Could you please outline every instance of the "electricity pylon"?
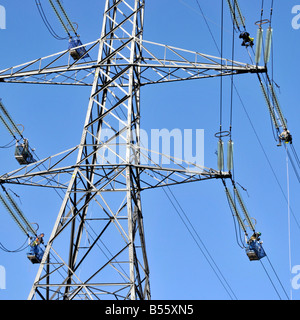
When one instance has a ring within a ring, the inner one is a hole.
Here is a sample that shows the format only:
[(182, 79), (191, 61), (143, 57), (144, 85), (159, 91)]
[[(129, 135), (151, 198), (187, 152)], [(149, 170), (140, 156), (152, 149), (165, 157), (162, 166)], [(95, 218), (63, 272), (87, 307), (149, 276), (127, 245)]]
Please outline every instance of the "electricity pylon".
[(0, 82), (91, 86), (91, 92), (81, 140), (78, 146), (1, 176), (0, 182), (54, 188), (65, 193), (64, 198), (28, 299), (150, 299), (149, 268), (147, 259), (141, 200), (141, 190), (203, 180), (231, 177), (230, 173), (202, 167), (164, 155), (169, 161), (169, 166), (163, 166), (153, 161), (149, 155), (149, 150), (142, 145), (140, 131), (140, 90), (143, 85), (206, 78), (236, 74), (265, 72), (263, 68), (143, 40), (145, 0), (106, 0), (101, 38), (83, 46), (87, 54), (73, 61), (68, 50), (0, 71)]

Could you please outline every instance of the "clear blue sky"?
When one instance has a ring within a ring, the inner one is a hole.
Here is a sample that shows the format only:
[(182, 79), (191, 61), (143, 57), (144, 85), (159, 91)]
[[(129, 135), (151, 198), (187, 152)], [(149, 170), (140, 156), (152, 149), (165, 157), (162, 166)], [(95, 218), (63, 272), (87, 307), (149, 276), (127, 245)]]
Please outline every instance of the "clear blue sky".
[[(283, 147), (278, 148), (274, 140), (269, 114), (260, 90), (256, 74), (246, 74), (233, 79), (278, 180), (278, 184), (243, 107), (235, 94), (233, 102), (233, 138), (235, 145), (235, 178), (247, 191), (243, 196), (251, 216), (255, 218), (271, 265), (265, 257), (261, 262), (250, 262), (245, 253), (237, 244), (234, 225), (221, 181), (210, 181), (172, 187), (173, 192), (224, 277), (238, 299), (280, 299), (287, 299), (285, 292), (294, 299), (300, 299), (300, 290), (291, 289), (290, 256), (292, 267), (300, 264), (300, 254), (298, 247), (300, 236), (300, 213), (299, 184), (289, 163), (290, 205), (292, 209), (290, 230), (288, 224), (288, 206), (283, 194), (287, 194), (286, 154)], [(153, 190), (142, 193), (146, 241), (150, 270), (152, 299), (231, 299), (162, 190)], [(16, 122), (24, 124), (25, 134), (41, 159), (77, 145), (80, 140), (90, 89), (82, 88), (9, 84), (1, 84), (0, 96)], [(213, 136), (219, 129), (220, 79), (203, 80), (167, 84), (142, 88), (142, 126), (148, 133), (152, 129), (205, 129), (205, 167), (216, 168), (216, 157), (217, 139)], [(144, 39), (218, 56), (218, 52), (195, 0), (146, 0)], [(300, 153), (299, 111), (298, 107), (300, 31), (292, 29), (292, 8), (297, 2), (275, 0), (272, 25), (274, 30), (273, 64), (269, 64), (269, 70), (280, 89), (278, 96), (294, 140), (294, 147)], [(0, 70), (67, 49), (67, 42), (53, 39), (43, 24), (33, 1), (13, 0), (1, 0), (0, 4), (6, 8), (6, 30), (0, 30), (1, 47), (0, 56)], [(30, 221), (38, 222), (42, 231), (49, 236), (60, 206), (60, 200), (53, 191), (27, 187), (9, 186), (19, 197), (19, 204)], [(0, 265), (6, 269), (6, 290), (0, 290), (0, 299), (26, 299), (38, 268), (27, 260), (25, 253), (7, 253), (0, 250)], [(89, 42), (97, 39), (101, 31), (104, 0), (77, 1), (63, 0), (64, 5), (72, 20), (78, 22), (82, 42)], [(0, 208), (0, 242), (12, 251), (24, 244), (25, 238), (3, 208)], [(221, 0), (204, 1), (199, 0), (217, 44), (220, 45), (220, 30)], [(246, 20), (247, 28), (255, 38), (257, 29), (255, 22), (260, 19), (261, 0), (239, 1)], [(226, 1), (224, 1), (224, 57), (231, 58), (232, 38), (232, 25)], [(1, 174), (19, 168), (13, 156), (13, 149), (0, 149)], [(230, 104), (230, 78), (224, 78), (223, 129), (228, 131)], [(235, 60), (250, 63), (248, 55), (235, 33)], [(63, 36), (63, 31), (48, 5), (44, 6), (55, 31)], [(4, 127), (0, 125), (0, 145), (6, 145), (11, 139)], [(265, 0), (265, 18), (269, 17), (271, 0)], [(289, 252), (289, 229), (291, 242), (291, 256)], [(264, 270), (265, 266), (276, 290)], [(284, 287), (283, 291), (276, 275)]]

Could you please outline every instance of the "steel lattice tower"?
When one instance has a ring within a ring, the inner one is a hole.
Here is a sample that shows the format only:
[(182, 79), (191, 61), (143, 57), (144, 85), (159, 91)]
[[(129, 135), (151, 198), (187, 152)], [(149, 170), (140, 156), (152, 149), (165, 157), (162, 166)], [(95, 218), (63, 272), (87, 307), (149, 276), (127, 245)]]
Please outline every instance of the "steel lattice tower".
[(265, 72), (264, 68), (159, 44), (143, 40), (145, 0), (106, 0), (101, 38), (94, 42), (83, 45), (90, 57), (97, 56), (97, 60), (82, 57), (73, 62), (70, 56), (70, 49), (65, 51), (0, 71), (0, 82), (88, 86), (92, 87), (81, 140), (79, 146), (24, 167), (0, 177), (0, 183), (8, 183), (55, 188), (64, 194), (64, 198), (28, 299), (150, 299), (149, 270), (146, 251), (141, 199), (141, 191), (152, 188), (209, 179), (230, 177), (230, 173), (199, 167), (194, 164), (180, 162), (169, 157), (170, 165), (163, 166), (153, 162), (149, 156), (149, 151), (140, 144), (140, 90), (143, 85), (206, 78), (236, 74)]

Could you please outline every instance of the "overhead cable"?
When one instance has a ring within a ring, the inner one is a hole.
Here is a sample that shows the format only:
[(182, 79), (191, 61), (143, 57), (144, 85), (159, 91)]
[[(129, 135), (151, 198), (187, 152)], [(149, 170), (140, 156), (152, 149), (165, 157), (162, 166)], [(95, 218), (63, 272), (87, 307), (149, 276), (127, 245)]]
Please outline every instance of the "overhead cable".
[(6, 119), (0, 115), (0, 118), (3, 123), (6, 127), (12, 136), (15, 138), (15, 133), (19, 134), (20, 137), (23, 137), (21, 132), (15, 123), (10, 115), (2, 102), (1, 98), (0, 100), (0, 109), (5, 117), (6, 117), (8, 121), (6, 121)]
[[(231, 300), (236, 299), (237, 301), (237, 297), (229, 284), (222, 273), (220, 269), (206, 247), (190, 220), (175, 196), (171, 190), (169, 186), (166, 186), (172, 197), (171, 198), (163, 187), (162, 189), (172, 205), (183, 223), (192, 237), (200, 251), (201, 251), (206, 260), (217, 277), (225, 290), (228, 294)], [(178, 209), (172, 199), (173, 198), (178, 205)], [(186, 220), (186, 222), (180, 212), (182, 212)]]
[(57, 3), (62, 12), (68, 23), (68, 24), (71, 28), (75, 35), (78, 36), (78, 35), (75, 29), (73, 24), (70, 20), (67, 14), (60, 1), (61, 0), (56, 0)]
[(68, 35), (70, 38), (71, 36), (71, 35), (67, 27), (58, 11), (54, 4), (52, 0), (49, 0), (50, 5), (51, 3), (52, 8), (54, 11), (62, 26), (65, 31)]
[[(268, 157), (264, 148), (257, 133), (248, 113), (240, 95), (235, 85), (233, 84), (235, 90), (244, 109), (256, 136), (265, 156), (270, 167), (281, 191), (285, 199), (287, 200), (286, 196), (283, 190), (275, 172)], [(210, 33), (219, 52), (220, 54), (220, 50), (218, 46), (212, 33), (211, 31)], [(280, 280), (272, 265), (273, 270), (283, 289), (284, 289)], [(206, 19), (205, 15), (204, 15), (202, 10), (201, 10), (203, 17), (205, 20), (209, 30), (210, 30), (210, 28)], [(294, 214), (293, 215), (300, 230), (300, 226)], [(266, 270), (265, 270), (272, 284), (274, 284), (273, 283), (269, 275)], [(273, 286), (275, 291), (278, 293), (278, 292), (274, 285)], [(292, 208), (289, 206), (292, 213), (293, 213)], [(271, 263), (268, 257), (267, 258), (271, 265)], [(264, 268), (262, 261), (260, 260), (261, 263)], [(273, 0), (272, 2), (272, 8), (273, 6)], [(233, 23), (235, 23), (234, 20)]]
[(20, 221), (17, 216), (10, 207), (8, 203), (4, 197), (0, 193), (0, 200), (4, 206), (15, 222), (24, 234), (28, 237), (29, 237), (29, 233), (28, 231)]
[(41, 3), (40, 0), (35, 0), (36, 5), (39, 13), (46, 27), (49, 32), (55, 39), (60, 40), (65, 40), (69, 37), (60, 37), (54, 30), (48, 20), (46, 15), (44, 11)]

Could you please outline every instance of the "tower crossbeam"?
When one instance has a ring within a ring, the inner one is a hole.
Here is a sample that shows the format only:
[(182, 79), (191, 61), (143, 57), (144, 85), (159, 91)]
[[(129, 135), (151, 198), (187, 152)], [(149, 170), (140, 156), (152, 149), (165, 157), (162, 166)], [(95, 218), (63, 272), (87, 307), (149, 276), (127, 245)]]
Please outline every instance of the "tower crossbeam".
[[(106, 57), (100, 61), (81, 58), (73, 62), (70, 56), (70, 49), (25, 63), (20, 65), (8, 68), (0, 71), (0, 82), (11, 83), (47, 84), (64, 85), (92, 86), (96, 68), (100, 67), (103, 73), (108, 67), (111, 75), (116, 74), (125, 67), (133, 67), (140, 70), (140, 85), (155, 84), (169, 82), (199, 79), (230, 75), (236, 75), (246, 73), (261, 73), (266, 72), (266, 68), (262, 66), (251, 65), (223, 58), (222, 59), (214, 56), (147, 41), (140, 41), (136, 38), (132, 39), (119, 39), (120, 45), (116, 48), (110, 46), (111, 52), (110, 57)], [(139, 43), (143, 54), (141, 59), (129, 63), (129, 58), (127, 52), (132, 42)], [(98, 40), (78, 47), (79, 48), (84, 47), (90, 55), (96, 56), (96, 51), (103, 39)], [(123, 81), (121, 86), (126, 86), (127, 82)]]

